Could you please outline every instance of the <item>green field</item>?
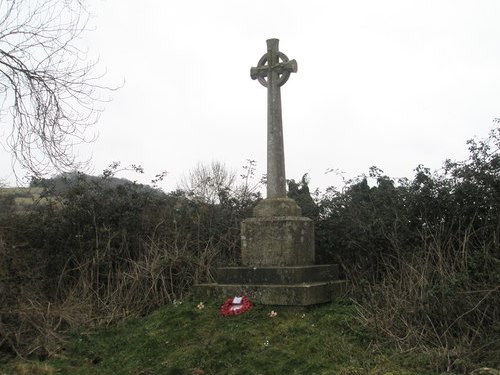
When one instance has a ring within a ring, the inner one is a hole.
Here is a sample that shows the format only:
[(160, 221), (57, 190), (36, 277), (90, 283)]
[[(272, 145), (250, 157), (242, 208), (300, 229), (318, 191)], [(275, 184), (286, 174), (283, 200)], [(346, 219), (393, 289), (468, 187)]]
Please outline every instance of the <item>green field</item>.
[(30, 207), (35, 203), (42, 204), (46, 204), (49, 200), (45, 197), (41, 198), (44, 189), (40, 187), (13, 187), (9, 188), (0, 188), (0, 204), (6, 204), (6, 202), (12, 201), (15, 206), (17, 211), (22, 211)]

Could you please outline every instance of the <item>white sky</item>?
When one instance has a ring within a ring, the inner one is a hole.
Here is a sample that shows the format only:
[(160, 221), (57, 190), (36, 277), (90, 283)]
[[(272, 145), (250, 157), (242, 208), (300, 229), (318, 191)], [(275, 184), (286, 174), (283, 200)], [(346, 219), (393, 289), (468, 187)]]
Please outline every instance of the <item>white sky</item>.
[[(82, 155), (93, 154), (93, 173), (98, 174), (113, 161), (121, 161), (122, 165), (139, 164), (145, 168), (145, 176), (119, 175), (146, 183), (164, 169), (169, 173), (162, 188), (172, 190), (185, 173), (199, 162), (220, 161), (239, 172), (248, 159), (257, 160), (258, 176), (266, 172), (266, 89), (250, 78), (250, 70), (266, 51), (266, 38), (280, 38), (280, 51), (298, 62), (298, 70), (281, 89), (287, 177), (297, 179), (309, 172), (312, 188), (338, 185), (340, 179), (324, 172), (329, 168), (343, 170), (348, 178), (366, 172), (374, 164), (391, 177), (410, 177), (418, 163), (437, 170), (446, 158), (463, 159), (467, 156), (466, 140), (475, 136), (483, 139), (492, 127), (492, 119), (500, 116), (500, 2), (496, 0), (343, 1), (219, 0), (168, 1), (164, 0), (89, 0), (95, 30), (87, 35), (85, 42), (107, 72), (105, 83), (125, 85), (113, 95), (94, 130), (100, 137), (92, 144), (81, 148)], [(4, 179), (8, 177), (9, 160), (5, 153), (0, 165)]]

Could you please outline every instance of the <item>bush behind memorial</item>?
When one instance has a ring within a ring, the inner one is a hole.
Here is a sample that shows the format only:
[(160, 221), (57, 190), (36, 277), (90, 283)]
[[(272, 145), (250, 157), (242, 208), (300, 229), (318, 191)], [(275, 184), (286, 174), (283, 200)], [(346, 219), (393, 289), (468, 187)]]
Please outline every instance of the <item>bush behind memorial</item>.
[[(69, 327), (106, 325), (127, 317), (146, 314), (159, 306), (185, 297), (193, 283), (211, 279), (212, 268), (220, 264), (237, 264), (239, 260), (239, 225), (261, 196), (229, 180), (210, 187), (210, 178), (196, 182), (208, 184), (212, 199), (208, 200), (196, 194), (207, 189), (183, 189), (166, 194), (156, 189), (126, 181), (117, 181), (106, 174), (98, 178), (75, 174), (71, 178), (37, 181), (32, 184), (46, 188), (21, 215), (12, 197), (1, 196), (0, 235), (0, 307), (0, 347), (3, 358), (16, 355), (44, 358), (55, 353), (60, 349), (59, 332)], [(434, 173), (422, 166), (417, 167), (414, 178), (395, 180), (373, 166), (368, 175), (348, 181), (341, 191), (332, 187), (311, 197), (307, 179), (289, 181), (289, 194), (316, 223), (316, 250), (318, 261), (340, 263), (352, 287), (351, 295), (356, 304), (360, 321), (376, 333), (378, 344), (390, 343), (402, 351), (429, 352), (438, 370), (465, 370), (479, 363), (500, 367), (500, 254), (500, 131), (497, 127), (487, 139), (468, 141), (470, 157), (462, 162), (446, 161), (440, 173)]]

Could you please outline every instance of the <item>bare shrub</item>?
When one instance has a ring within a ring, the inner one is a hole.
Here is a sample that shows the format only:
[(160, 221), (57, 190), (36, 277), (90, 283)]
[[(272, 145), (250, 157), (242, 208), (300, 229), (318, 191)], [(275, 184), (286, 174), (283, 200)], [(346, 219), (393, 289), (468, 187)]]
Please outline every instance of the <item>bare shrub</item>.
[(85, 314), (96, 326), (107, 325), (127, 317), (146, 314), (156, 307), (169, 303), (176, 299), (182, 299), (196, 279), (196, 275), (201, 272), (198, 268), (204, 264), (202, 258), (207, 256), (208, 249), (198, 256), (193, 254), (188, 251), (186, 242), (179, 243), (173, 238), (162, 237), (148, 240), (140, 254), (136, 259), (127, 258), (117, 262), (109, 263), (102, 257), (95, 256), (91, 259), (81, 264), (75, 269), (67, 270), (68, 276), (63, 275), (63, 280), (76, 271), (78, 276), (77, 281), (60, 291), (60, 299), (67, 300), (73, 300), (78, 299), (86, 302)]
[(214, 161), (209, 165), (198, 163), (196, 167), (189, 171), (188, 175), (183, 177), (179, 187), (195, 200), (211, 204), (218, 203), (233, 190), (236, 180), (236, 173), (228, 170), (226, 166), (220, 162)]
[[(434, 366), (439, 371), (450, 370), (470, 371), (476, 360), (482, 357), (482, 351), (499, 353), (500, 345), (500, 260), (494, 237), (488, 242), (479, 243), (469, 227), (460, 232), (460, 236), (443, 227), (433, 231), (422, 231), (421, 246), (410, 251), (403, 251), (397, 247), (391, 255), (382, 257), (383, 278), (378, 282), (367, 282), (357, 287), (362, 291), (361, 295), (356, 301), (360, 321), (375, 331), (378, 336), (387, 338), (403, 352), (416, 351), (429, 353), (435, 360)], [(484, 360), (496, 361), (492, 357)]]
[(7, 347), (18, 356), (33, 358), (44, 359), (57, 353), (61, 348), (62, 338), (59, 332), (71, 326), (84, 324), (86, 320), (82, 302), (77, 299), (69, 299), (52, 304), (39, 296), (28, 297), (22, 296), (17, 306), (5, 306), (0, 309), (0, 345)]
[[(54, 354), (61, 348), (62, 338), (59, 333), (70, 327), (85, 326), (101, 326), (110, 324), (131, 316), (138, 316), (146, 314), (155, 308), (185, 297), (193, 283), (207, 276), (210, 264), (218, 252), (216, 248), (206, 246), (200, 254), (194, 254), (187, 249), (188, 242), (180, 242), (174, 237), (161, 236), (157, 238), (152, 238), (144, 245), (144, 250), (137, 259), (124, 259), (120, 262), (108, 263), (104, 251), (84, 263), (79, 264), (77, 268), (65, 269), (60, 276), (60, 283), (52, 302), (39, 293), (22, 293), (12, 304), (3, 304), (0, 308), (0, 346), (4, 352), (11, 352), (17, 356), (45, 358)], [(78, 275), (76, 280), (72, 281), (74, 274)]]

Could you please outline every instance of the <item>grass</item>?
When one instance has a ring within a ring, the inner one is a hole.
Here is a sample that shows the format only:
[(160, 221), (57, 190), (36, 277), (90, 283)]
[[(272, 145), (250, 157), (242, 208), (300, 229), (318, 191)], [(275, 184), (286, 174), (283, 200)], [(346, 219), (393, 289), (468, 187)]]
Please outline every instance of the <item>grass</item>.
[[(0, 367), (0, 375), (21, 374), (45, 375), (54, 374), (135, 374), (140, 375), (167, 374), (334, 374), (347, 375), (391, 375), (434, 374), (431, 370), (408, 363), (407, 359), (394, 352), (374, 351), (370, 349), (370, 338), (360, 330), (354, 319), (353, 307), (340, 302), (304, 308), (296, 307), (257, 306), (243, 315), (234, 317), (222, 317), (219, 313), (219, 303), (206, 303), (204, 309), (198, 309), (196, 302), (185, 302), (181, 304), (172, 304), (159, 309), (147, 317), (130, 319), (114, 327), (93, 331), (75, 331), (69, 334), (64, 347), (57, 356), (42, 362), (16, 359)], [(278, 316), (274, 318), (267, 316), (271, 310), (277, 311)]]

